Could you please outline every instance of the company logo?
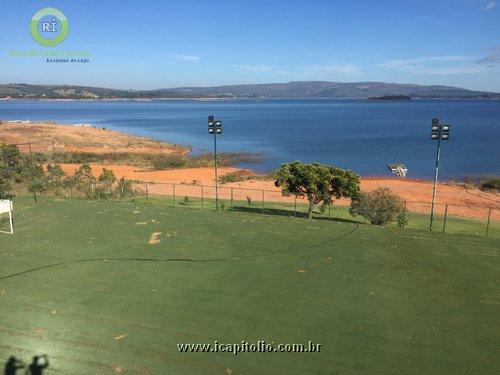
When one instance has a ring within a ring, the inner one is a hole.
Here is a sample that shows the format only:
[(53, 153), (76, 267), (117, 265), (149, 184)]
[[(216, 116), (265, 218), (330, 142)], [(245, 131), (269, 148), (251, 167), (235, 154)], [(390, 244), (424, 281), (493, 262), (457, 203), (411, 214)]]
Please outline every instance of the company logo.
[(39, 10), (31, 19), (30, 24), (30, 32), (36, 42), (43, 46), (52, 47), (57, 45), (64, 41), (68, 34), (69, 30), (69, 24), (65, 15), (60, 10), (50, 7)]

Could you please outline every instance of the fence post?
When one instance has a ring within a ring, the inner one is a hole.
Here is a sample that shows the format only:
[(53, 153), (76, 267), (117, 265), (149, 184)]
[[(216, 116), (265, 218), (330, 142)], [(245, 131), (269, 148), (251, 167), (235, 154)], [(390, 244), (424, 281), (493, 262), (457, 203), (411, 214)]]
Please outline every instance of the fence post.
[(491, 214), (492, 208), (490, 207), (488, 212), (488, 216), (486, 230), (486, 237), (488, 237), (489, 228), (490, 224)]
[(264, 196), (265, 192), (266, 191), (262, 190), (262, 198), (261, 211), (263, 215), (264, 213)]
[(297, 195), (295, 195), (294, 204), (294, 215), (296, 218), (297, 214)]
[(233, 211), (233, 190), (234, 190), (232, 186), (231, 188), (231, 211)]
[(149, 200), (148, 186), (148, 182), (146, 182), (145, 185), (146, 201), (148, 204)]
[(204, 208), (204, 188), (202, 184), (201, 189), (201, 210), (205, 209)]
[(32, 152), (31, 142), (28, 143), (29, 148), (29, 152), (30, 158), (31, 163), (33, 163)]
[(444, 217), (442, 233), (445, 233), (447, 219), (448, 205), (447, 203), (445, 206), (445, 210)]
[(406, 224), (406, 216), (407, 206), (407, 202), (405, 199), (404, 203), (403, 214), (403, 220)]
[(52, 156), (54, 162), (55, 156), (55, 149), (54, 140), (52, 140)]
[(328, 219), (330, 222), (331, 218), (331, 202), (329, 202), (328, 207)]

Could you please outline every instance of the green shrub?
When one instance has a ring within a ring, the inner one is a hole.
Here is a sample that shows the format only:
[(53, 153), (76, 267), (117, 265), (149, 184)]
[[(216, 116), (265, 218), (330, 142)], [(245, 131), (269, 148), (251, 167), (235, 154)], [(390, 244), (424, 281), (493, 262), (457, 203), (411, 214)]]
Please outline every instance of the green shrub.
[(94, 199), (95, 195), (96, 180), (92, 173), (91, 167), (87, 163), (83, 163), (73, 176), (67, 177), (64, 181), (65, 186), (70, 188), (77, 194), (82, 195), (87, 198)]
[(248, 180), (248, 176), (244, 176), (242, 173), (238, 172), (232, 172), (227, 174), (223, 175), (218, 178), (219, 182), (223, 184), (228, 183), (239, 182), (243, 181)]
[(125, 197), (135, 197), (138, 195), (138, 191), (134, 189), (133, 182), (122, 177), (118, 182), (116, 189), (117, 194), (121, 196), (122, 198)]
[(12, 183), (10, 179), (6, 178), (5, 178), (0, 175), (0, 199), (9, 199), (13, 197), (14, 195), (12, 188)]
[(409, 222), (405, 212), (400, 212), (397, 217), (397, 227), (402, 228), (406, 228)]
[(479, 187), (481, 190), (488, 191), (494, 191), (499, 192), (500, 190), (500, 177), (488, 177), (481, 181), (480, 182)]
[(360, 193), (359, 196), (353, 199), (349, 211), (352, 216), (357, 216), (359, 215), (367, 219), (371, 224), (380, 225), (385, 225), (393, 221), (402, 210), (403, 208), (403, 200), (397, 195), (393, 194), (388, 187), (381, 187), (367, 193)]
[(66, 176), (65, 172), (62, 169), (60, 165), (56, 165), (48, 164), (46, 168), (47, 170), (47, 179), (50, 187), (53, 189), (56, 196), (60, 195), (60, 191), (63, 186), (64, 179)]
[(157, 170), (177, 168), (186, 167), (186, 157), (179, 155), (170, 155), (160, 154), (154, 156), (152, 160), (152, 165), (153, 169)]
[(33, 193), (36, 203), (37, 199), (37, 194), (46, 190), (49, 184), (49, 183), (42, 167), (42, 166), (30, 163), (23, 166), (23, 178), (26, 182), (28, 191), (29, 192)]

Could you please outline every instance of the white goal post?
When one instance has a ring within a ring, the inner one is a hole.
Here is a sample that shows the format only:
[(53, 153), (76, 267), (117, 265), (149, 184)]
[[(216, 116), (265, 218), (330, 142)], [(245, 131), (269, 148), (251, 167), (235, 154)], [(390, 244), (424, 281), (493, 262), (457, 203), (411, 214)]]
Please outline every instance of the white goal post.
[(6, 231), (0, 230), (0, 233), (3, 233), (14, 234), (13, 227), (13, 219), (12, 217), (13, 205), (11, 200), (0, 200), (0, 214), (3, 214), (8, 213), (9, 217), (10, 231)]

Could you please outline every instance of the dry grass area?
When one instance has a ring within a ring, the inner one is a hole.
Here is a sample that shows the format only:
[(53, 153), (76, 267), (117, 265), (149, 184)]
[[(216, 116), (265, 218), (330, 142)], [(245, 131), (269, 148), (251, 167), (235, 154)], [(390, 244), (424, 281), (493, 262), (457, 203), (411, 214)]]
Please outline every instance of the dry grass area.
[[(20, 144), (32, 142), (32, 152), (52, 152), (53, 144), (56, 152), (70, 152), (93, 153), (99, 154), (104, 153), (173, 154), (184, 154), (189, 152), (188, 148), (148, 138), (131, 135), (111, 130), (99, 128), (57, 124), (53, 122), (0, 122), (0, 143), (9, 143)], [(26, 148), (21, 147), (22, 151)]]

